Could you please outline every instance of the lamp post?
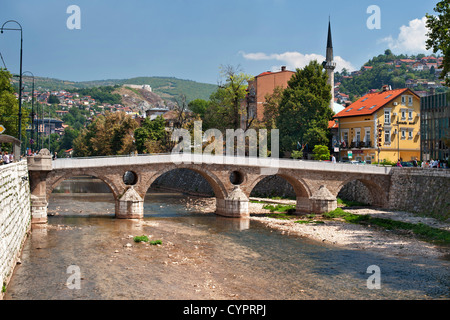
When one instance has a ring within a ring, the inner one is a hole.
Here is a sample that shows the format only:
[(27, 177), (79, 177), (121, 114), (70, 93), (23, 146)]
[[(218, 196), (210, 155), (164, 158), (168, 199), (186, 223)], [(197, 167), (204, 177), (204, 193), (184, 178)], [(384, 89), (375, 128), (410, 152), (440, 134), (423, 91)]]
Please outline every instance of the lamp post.
[[(22, 59), (23, 53), (22, 55), (23, 49), (22, 51), (23, 45), (23, 32), (22, 27), (19, 22), (18, 22), (14, 20), (9, 20), (4, 23), (0, 29), (0, 33), (3, 33), (3, 30), (11, 30), (20, 31), (21, 36), (20, 43), (20, 69), (19, 73), (20, 77), (19, 84), (19, 110), (18, 117), (19, 121), (18, 128), (18, 138), (21, 143), (22, 134), (21, 132), (22, 122), (21, 124), (22, 116)], [(4, 28), (5, 25), (10, 22), (13, 22), (17, 24), (20, 28), (19, 29), (15, 28)]]
[[(34, 100), (34, 92), (35, 82), (35, 78), (33, 73), (29, 71), (26, 71), (22, 74), (28, 73), (32, 76), (33, 80), (32, 89), (32, 104), (31, 123), (31, 129), (32, 127), (31, 134), (31, 150), (33, 153), (34, 149), (33, 146), (35, 142), (34, 140), (35, 124), (35, 119)], [(38, 136), (37, 139), (38, 141)]]
[(338, 135), (337, 139), (338, 143), (338, 160), (340, 163), (341, 159), (341, 144), (340, 127), (340, 123), (339, 118), (336, 118), (335, 121), (338, 127)]

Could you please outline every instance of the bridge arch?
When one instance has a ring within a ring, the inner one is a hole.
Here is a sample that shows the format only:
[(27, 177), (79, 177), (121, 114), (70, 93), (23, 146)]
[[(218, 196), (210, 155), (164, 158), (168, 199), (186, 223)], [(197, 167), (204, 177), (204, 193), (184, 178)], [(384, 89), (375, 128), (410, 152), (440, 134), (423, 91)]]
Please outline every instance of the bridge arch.
[[(303, 179), (299, 179), (287, 174), (280, 173), (273, 175), (280, 177), (291, 185), (294, 191), (297, 198), (309, 198), (311, 195), (311, 191), (306, 183)], [(259, 176), (250, 183), (247, 189), (248, 191), (248, 197), (251, 193), (259, 183), (264, 183), (264, 180), (269, 178), (273, 176)]]
[(209, 170), (205, 166), (185, 165), (176, 165), (164, 166), (161, 170), (157, 171), (152, 171), (149, 173), (144, 171), (140, 173), (141, 179), (141, 185), (139, 189), (141, 194), (145, 194), (150, 189), (152, 185), (157, 179), (165, 174), (175, 170), (186, 169), (194, 172), (198, 174), (204, 178), (208, 183), (213, 191), (215, 197), (219, 199), (224, 199), (227, 195), (227, 191), (226, 187), (224, 183), (216, 174)]
[(121, 193), (116, 181), (102, 174), (98, 174), (97, 172), (73, 170), (74, 171), (64, 171), (63, 173), (59, 173), (56, 171), (51, 172), (47, 177), (46, 196), (47, 203), (48, 202), (53, 191), (53, 190), (65, 180), (75, 177), (80, 176), (88, 176), (96, 178), (102, 181), (111, 191), (115, 200), (118, 200)]
[[(339, 194), (344, 187), (352, 183), (356, 184), (352, 187), (358, 187), (357, 183), (361, 183), (365, 188), (367, 190), (357, 190), (360, 194), (364, 191), (368, 191), (362, 200), (358, 201), (370, 205), (382, 207), (386, 204), (386, 189), (390, 186), (384, 186), (377, 181), (374, 177), (369, 178), (363, 177), (354, 177), (354, 176), (346, 179), (341, 182), (338, 187), (335, 195), (337, 198)], [(352, 192), (350, 189), (350, 193)]]

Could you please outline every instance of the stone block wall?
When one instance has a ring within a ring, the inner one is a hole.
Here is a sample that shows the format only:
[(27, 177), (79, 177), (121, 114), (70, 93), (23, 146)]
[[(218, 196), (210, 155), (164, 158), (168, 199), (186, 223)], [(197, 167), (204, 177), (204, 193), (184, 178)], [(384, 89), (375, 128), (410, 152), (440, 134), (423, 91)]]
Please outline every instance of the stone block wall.
[(450, 170), (446, 169), (398, 168), (394, 168), (392, 175), (390, 190), (389, 208), (399, 210), (420, 213), (432, 216), (438, 216), (444, 219), (450, 219)]
[[(30, 189), (28, 180), (27, 161), (22, 161), (16, 163), (0, 166), (0, 283), (2, 287), (7, 285), (12, 273), (21, 253), (22, 246), (30, 229), (31, 223), (30, 200)], [(0, 300), (3, 296), (3, 291), (0, 295)]]

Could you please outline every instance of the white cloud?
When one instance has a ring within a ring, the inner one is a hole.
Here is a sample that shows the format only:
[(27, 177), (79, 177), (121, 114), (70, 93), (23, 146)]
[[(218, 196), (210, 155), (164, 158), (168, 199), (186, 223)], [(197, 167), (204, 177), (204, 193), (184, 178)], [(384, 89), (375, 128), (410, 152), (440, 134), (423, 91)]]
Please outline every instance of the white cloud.
[[(274, 60), (283, 62), (283, 65), (286, 65), (287, 69), (293, 70), (297, 68), (303, 68), (308, 65), (311, 60), (316, 60), (320, 63), (326, 59), (323, 55), (315, 54), (304, 54), (297, 52), (287, 52), (279, 54), (254, 53), (250, 53), (240, 52), (245, 59), (258, 61), (263, 60)], [(334, 58), (337, 65), (336, 71), (340, 71), (345, 67), (349, 72), (357, 69), (349, 62), (345, 60), (342, 57), (338, 56)], [(279, 70), (279, 66), (275, 66), (271, 69)]]
[(379, 43), (387, 43), (389, 48), (396, 54), (410, 54), (427, 53), (431, 53), (431, 50), (427, 50), (426, 47), (427, 34), (429, 30), (426, 26), (426, 17), (422, 17), (424, 18), (411, 20), (407, 26), (404, 25), (400, 27), (400, 32), (395, 40), (392, 36), (390, 36), (380, 40)]

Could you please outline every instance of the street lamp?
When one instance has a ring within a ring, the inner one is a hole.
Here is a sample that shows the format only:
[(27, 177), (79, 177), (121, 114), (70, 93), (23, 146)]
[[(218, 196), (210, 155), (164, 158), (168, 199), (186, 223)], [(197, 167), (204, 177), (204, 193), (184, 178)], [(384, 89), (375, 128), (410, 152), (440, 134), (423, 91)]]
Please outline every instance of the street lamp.
[[(32, 105), (31, 122), (32, 120), (31, 127), (32, 128), (31, 135), (31, 149), (32, 153), (34, 151), (33, 146), (35, 142), (34, 140), (35, 124), (35, 119), (34, 100), (34, 94), (35, 82), (35, 78), (33, 73), (29, 71), (24, 71), (23, 74), (28, 73), (32, 76), (33, 80), (32, 89)], [(37, 135), (37, 141), (39, 140)]]
[[(0, 33), (3, 33), (3, 30), (11, 30), (20, 31), (21, 36), (20, 45), (20, 69), (19, 76), (20, 74), (19, 87), (19, 112), (18, 117), (19, 115), (18, 134), (18, 138), (21, 143), (22, 132), (21, 134), (21, 130), (22, 122), (21, 124), (22, 116), (22, 61), (23, 36), (23, 32), (22, 27), (19, 22), (18, 22), (14, 20), (9, 20), (4, 23), (0, 29)], [(4, 28), (5, 25), (10, 22), (13, 22), (17, 24), (20, 28), (21, 29), (13, 28)]]

